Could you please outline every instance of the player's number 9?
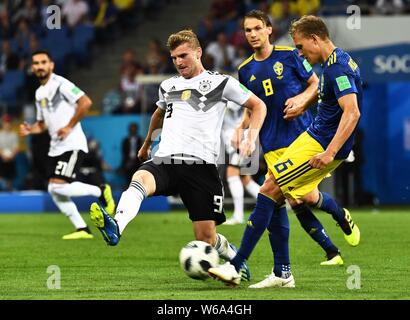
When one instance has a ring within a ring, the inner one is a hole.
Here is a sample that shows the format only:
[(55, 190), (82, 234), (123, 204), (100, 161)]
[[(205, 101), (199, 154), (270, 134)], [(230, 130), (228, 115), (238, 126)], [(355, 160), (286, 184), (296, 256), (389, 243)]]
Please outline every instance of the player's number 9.
[(274, 92), (272, 84), (271, 79), (266, 79), (262, 81), (262, 84), (265, 91), (265, 95), (268, 96), (272, 95)]
[(215, 204), (214, 212), (217, 213), (222, 213), (223, 207), (223, 196), (218, 195), (214, 195), (214, 206)]

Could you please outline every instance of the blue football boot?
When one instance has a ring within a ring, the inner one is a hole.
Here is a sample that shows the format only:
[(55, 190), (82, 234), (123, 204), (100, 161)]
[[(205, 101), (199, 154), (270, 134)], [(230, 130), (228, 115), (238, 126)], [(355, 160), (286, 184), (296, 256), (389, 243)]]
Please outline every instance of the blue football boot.
[(116, 222), (98, 203), (94, 202), (90, 208), (90, 217), (94, 224), (100, 231), (108, 245), (113, 246), (117, 245), (120, 239), (120, 235), (118, 226)]

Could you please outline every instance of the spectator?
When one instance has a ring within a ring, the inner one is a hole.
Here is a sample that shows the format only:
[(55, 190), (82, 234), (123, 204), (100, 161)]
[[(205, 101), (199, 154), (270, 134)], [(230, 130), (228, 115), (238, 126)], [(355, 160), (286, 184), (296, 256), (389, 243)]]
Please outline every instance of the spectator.
[(17, 29), (17, 33), (14, 38), (17, 44), (17, 48), (16, 51), (21, 55), (19, 56), (23, 57), (28, 54), (30, 46), (30, 38), (33, 33), (30, 30), (28, 22), (28, 21), (24, 20), (24, 19), (19, 21)]
[(229, 41), (235, 48), (244, 47), (248, 46), (248, 45), (243, 28), (243, 19), (239, 19), (237, 23), (237, 29), (231, 36)]
[(2, 79), (5, 73), (9, 70), (16, 70), (21, 68), (22, 64), (17, 54), (13, 53), (11, 49), (10, 43), (8, 40), (4, 40), (2, 44), (2, 50), (0, 54), (0, 80)]
[(137, 156), (138, 152), (141, 147), (143, 142), (141, 138), (138, 134), (138, 126), (135, 122), (129, 124), (128, 131), (128, 136), (123, 139), (122, 144), (122, 161), (121, 165), (120, 170), (124, 175), (127, 181), (131, 181), (132, 176), (141, 163)]
[(87, 19), (88, 11), (89, 13), (89, 8), (87, 2), (82, 0), (67, 0), (64, 4), (62, 10), (62, 15), (65, 20), (70, 28), (72, 28), (79, 24)]
[(235, 48), (227, 42), (227, 38), (224, 33), (220, 32), (217, 37), (217, 41), (211, 42), (205, 51), (207, 54), (212, 56), (214, 60), (214, 66), (216, 71), (225, 72), (234, 72), (232, 64), (235, 58)]
[(211, 14), (207, 14), (200, 22), (198, 26), (198, 37), (202, 45), (202, 47), (206, 48), (210, 42), (216, 39), (217, 35), (220, 30), (221, 29), (213, 18)]
[(19, 23), (22, 19), (27, 21), (29, 25), (35, 25), (38, 21), (39, 13), (37, 8), (33, 0), (26, 0), (23, 6), (20, 7), (17, 11), (13, 18), (15, 23)]
[(98, 0), (96, 5), (93, 11), (94, 11), (92, 15), (94, 23), (96, 30), (96, 38), (97, 42), (103, 43), (107, 43), (109, 41), (114, 39), (117, 33), (115, 25), (117, 21), (118, 12), (116, 8), (110, 1), (106, 0)]
[(137, 82), (136, 77), (141, 71), (136, 63), (128, 63), (124, 68), (123, 73), (121, 77), (120, 83), (121, 103), (120, 109), (118, 109), (113, 113), (140, 113), (141, 109), (141, 96), (142, 94), (141, 85)]
[[(163, 50), (161, 46), (161, 44), (159, 40), (155, 38), (154, 38), (149, 41), (148, 45), (148, 49), (145, 58), (146, 64), (145, 68), (146, 67), (149, 72), (147, 73), (154, 73), (154, 74), (158, 73), (160, 62), (161, 64), (161, 55)], [(150, 72), (150, 71), (152, 69), (156, 71)]]
[(12, 38), (13, 34), (13, 29), (10, 22), (9, 17), (6, 10), (2, 11), (0, 11), (0, 39), (8, 39)]
[(0, 132), (0, 178), (5, 179), (6, 183), (6, 190), (11, 191), (13, 188), (13, 181), (16, 175), (15, 160), (16, 156), (18, 152), (18, 137), (17, 133), (13, 131), (11, 124), (11, 117), (8, 115), (4, 115), (2, 118), (2, 129)]
[(404, 5), (402, 0), (377, 0), (375, 8), (376, 13), (379, 14), (385, 15), (394, 14), (400, 14), (404, 12)]

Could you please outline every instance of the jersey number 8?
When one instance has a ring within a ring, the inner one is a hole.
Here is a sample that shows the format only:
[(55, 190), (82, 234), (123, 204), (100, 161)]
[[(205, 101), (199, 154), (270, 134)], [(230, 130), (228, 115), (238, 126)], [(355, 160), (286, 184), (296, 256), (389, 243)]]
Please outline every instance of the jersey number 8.
[(268, 96), (272, 95), (274, 92), (272, 84), (271, 79), (266, 79), (262, 81), (262, 84), (265, 91), (265, 95)]

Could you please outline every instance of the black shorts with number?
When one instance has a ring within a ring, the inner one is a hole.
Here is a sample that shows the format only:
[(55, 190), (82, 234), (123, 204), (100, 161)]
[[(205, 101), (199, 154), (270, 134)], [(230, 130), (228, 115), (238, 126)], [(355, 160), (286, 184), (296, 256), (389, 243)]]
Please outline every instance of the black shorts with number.
[(189, 213), (189, 217), (193, 221), (214, 220), (217, 225), (221, 224), (226, 221), (223, 206), (223, 185), (215, 165), (198, 161), (201, 163), (193, 163), (193, 161), (187, 161), (159, 158), (155, 158), (142, 164), (138, 170), (145, 170), (150, 172), (154, 177), (156, 184), (156, 190), (154, 195), (170, 195), (179, 194), (183, 202)]
[(59, 156), (53, 157), (48, 156), (47, 169), (48, 179), (52, 178), (56, 178), (64, 180), (70, 183), (76, 180), (80, 168), (84, 158), (85, 154), (82, 150), (75, 150), (66, 152)]

